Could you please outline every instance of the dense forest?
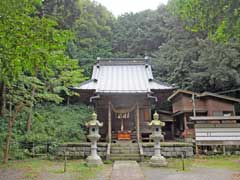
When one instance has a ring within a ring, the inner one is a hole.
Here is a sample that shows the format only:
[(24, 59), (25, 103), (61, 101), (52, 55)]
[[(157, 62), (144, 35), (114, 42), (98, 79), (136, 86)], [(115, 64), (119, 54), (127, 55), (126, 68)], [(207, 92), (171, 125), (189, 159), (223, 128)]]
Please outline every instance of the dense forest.
[(116, 17), (103, 6), (95, 1), (81, 0), (0, 0), (0, 97), (1, 101), (0, 138), (0, 148), (5, 150), (0, 152), (0, 158), (4, 157), (5, 162), (10, 158), (22, 158), (25, 151), (30, 149), (38, 142), (53, 143), (85, 140), (83, 124), (87, 120), (92, 109), (81, 105), (69, 105), (68, 97), (77, 95), (68, 88), (90, 78), (92, 67), (97, 57), (139, 57), (150, 56), (154, 74), (157, 79), (174, 85), (179, 88), (188, 89), (200, 92), (204, 91), (217, 92), (240, 88), (240, 0), (220, 0), (216, 1), (208, 0), (169, 0), (168, 4), (159, 6), (156, 10), (148, 10), (137, 13), (129, 13)]

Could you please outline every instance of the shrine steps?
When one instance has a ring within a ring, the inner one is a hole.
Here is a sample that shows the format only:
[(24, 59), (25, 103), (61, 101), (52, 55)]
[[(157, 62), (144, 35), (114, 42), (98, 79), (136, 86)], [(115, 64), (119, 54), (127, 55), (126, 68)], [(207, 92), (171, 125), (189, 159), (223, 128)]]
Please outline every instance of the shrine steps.
[(114, 161), (117, 160), (131, 160), (140, 161), (140, 154), (139, 147), (137, 143), (125, 142), (121, 142), (117, 143), (113, 143), (111, 144), (110, 159)]

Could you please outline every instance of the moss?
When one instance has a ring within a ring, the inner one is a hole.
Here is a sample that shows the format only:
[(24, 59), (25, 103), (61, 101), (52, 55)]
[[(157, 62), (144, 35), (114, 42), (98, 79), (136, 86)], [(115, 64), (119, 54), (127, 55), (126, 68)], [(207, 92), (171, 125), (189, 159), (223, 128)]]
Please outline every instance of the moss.
[[(84, 147), (89, 146), (92, 144), (89, 142), (76, 143), (74, 142), (70, 142), (66, 143), (60, 144), (61, 147)], [(97, 145), (100, 147), (106, 147), (107, 145), (107, 143), (98, 143)]]
[[(164, 147), (191, 147), (194, 145), (190, 143), (178, 142), (161, 142), (161, 146)], [(145, 147), (153, 147), (154, 145), (154, 143), (142, 143), (142, 146)]]

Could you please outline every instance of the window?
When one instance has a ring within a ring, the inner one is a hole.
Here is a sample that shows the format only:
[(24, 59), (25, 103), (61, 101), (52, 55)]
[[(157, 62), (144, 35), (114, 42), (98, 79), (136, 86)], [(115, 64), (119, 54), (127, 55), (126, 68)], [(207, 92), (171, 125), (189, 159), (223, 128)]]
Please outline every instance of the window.
[(232, 116), (233, 114), (233, 112), (231, 111), (223, 111), (223, 116)]

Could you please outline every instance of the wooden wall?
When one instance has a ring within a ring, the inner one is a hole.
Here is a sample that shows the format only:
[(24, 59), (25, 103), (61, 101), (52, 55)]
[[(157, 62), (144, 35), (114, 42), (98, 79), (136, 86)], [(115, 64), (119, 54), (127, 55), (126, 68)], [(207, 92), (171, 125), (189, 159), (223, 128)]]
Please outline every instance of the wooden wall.
[[(195, 103), (196, 111), (206, 111), (208, 116), (213, 116), (214, 114), (214, 112), (225, 112), (223, 111), (229, 112), (233, 112), (232, 116), (233, 115), (235, 114), (234, 107), (234, 103), (222, 99), (211, 97), (202, 97), (201, 99), (197, 98), (195, 99)], [(190, 112), (193, 110), (192, 97), (191, 95), (182, 94), (178, 94), (172, 101), (173, 113), (180, 112)]]

